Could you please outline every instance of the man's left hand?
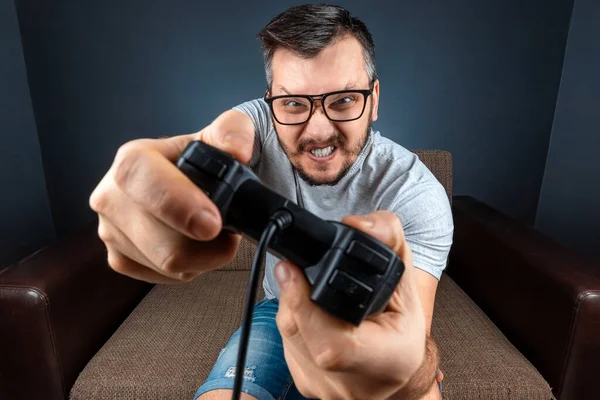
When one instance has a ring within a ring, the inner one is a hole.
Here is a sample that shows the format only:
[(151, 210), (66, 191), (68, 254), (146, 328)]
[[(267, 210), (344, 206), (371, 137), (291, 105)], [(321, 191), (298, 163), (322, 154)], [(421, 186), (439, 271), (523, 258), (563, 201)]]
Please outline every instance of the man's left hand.
[(276, 267), (276, 274), (280, 287), (280, 305), (276, 320), (283, 340), (285, 358), (297, 388), (306, 398), (333, 399), (389, 399), (404, 388), (425, 362), (427, 330), (421, 303), (415, 281), (411, 250), (406, 242), (400, 221), (395, 214), (385, 211), (379, 211), (365, 216), (352, 216), (345, 218), (342, 222), (377, 238), (396, 252), (405, 264), (405, 271), (387, 306), (381, 313), (367, 317), (358, 327), (333, 317), (310, 300), (311, 288), (301, 269), (286, 261), (279, 263)]

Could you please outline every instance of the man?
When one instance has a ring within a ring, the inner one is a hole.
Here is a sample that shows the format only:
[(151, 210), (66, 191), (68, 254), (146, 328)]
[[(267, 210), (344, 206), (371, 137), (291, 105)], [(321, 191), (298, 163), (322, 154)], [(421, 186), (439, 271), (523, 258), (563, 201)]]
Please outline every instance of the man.
[[(415, 155), (373, 130), (372, 122), (377, 120), (380, 84), (375, 70), (374, 43), (365, 25), (339, 6), (309, 5), (291, 8), (274, 18), (259, 34), (263, 44), (268, 89), (264, 99), (251, 100), (223, 113), (199, 133), (156, 140), (143, 139), (130, 142), (120, 148), (114, 163), (90, 198), (90, 205), (100, 216), (99, 235), (107, 245), (109, 265), (120, 273), (156, 283), (185, 282), (206, 271), (220, 268), (234, 257), (240, 237), (221, 233), (221, 220), (215, 205), (172, 165), (189, 140), (203, 140), (226, 151), (253, 168), (266, 185), (324, 219), (342, 221), (383, 241), (399, 254), (407, 268), (385, 311), (364, 321), (358, 328), (331, 317), (310, 301), (309, 286), (299, 269), (268, 254), (264, 283), (266, 297), (256, 305), (243, 380), (243, 399), (421, 399), (440, 399), (439, 356), (430, 333), (435, 294), (452, 241), (453, 226), (448, 199), (441, 185)], [(194, 399), (231, 399), (240, 329), (227, 341), (206, 381), (199, 388)]]

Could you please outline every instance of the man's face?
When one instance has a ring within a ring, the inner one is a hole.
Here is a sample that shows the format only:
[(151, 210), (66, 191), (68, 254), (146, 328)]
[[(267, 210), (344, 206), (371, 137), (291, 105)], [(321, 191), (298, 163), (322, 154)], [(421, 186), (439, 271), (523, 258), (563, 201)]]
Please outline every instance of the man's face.
[[(312, 114), (307, 122), (299, 125), (282, 125), (273, 117), (273, 122), (280, 143), (291, 162), (304, 180), (313, 185), (326, 184), (334, 184), (342, 178), (354, 162), (364, 145), (372, 122), (377, 119), (379, 82), (375, 82), (371, 96), (367, 97), (363, 115), (358, 120), (343, 122), (334, 122), (327, 118), (320, 101), (315, 101)], [(287, 50), (279, 49), (275, 52), (272, 63), (273, 81), (272, 90), (267, 96), (307, 94), (314, 95), (348, 89), (369, 89), (369, 78), (365, 68), (362, 49), (359, 41), (352, 37), (348, 37), (333, 44), (311, 59), (303, 59)], [(363, 102), (362, 94), (351, 97), (340, 96), (327, 102), (327, 111), (336, 120), (335, 113), (342, 115), (344, 108), (353, 101)], [(286, 101), (285, 107), (291, 118), (293, 113), (299, 113), (307, 102), (303, 100), (303, 104), (299, 101)], [(283, 110), (276, 115), (283, 115)]]

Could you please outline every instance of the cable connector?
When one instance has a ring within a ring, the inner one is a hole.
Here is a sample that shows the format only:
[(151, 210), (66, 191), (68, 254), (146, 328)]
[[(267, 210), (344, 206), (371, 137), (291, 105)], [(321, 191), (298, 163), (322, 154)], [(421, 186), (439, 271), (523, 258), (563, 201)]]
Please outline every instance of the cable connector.
[(268, 221), (275, 222), (279, 231), (283, 230), (287, 228), (292, 224), (293, 220), (292, 214), (288, 210), (280, 209), (273, 213)]

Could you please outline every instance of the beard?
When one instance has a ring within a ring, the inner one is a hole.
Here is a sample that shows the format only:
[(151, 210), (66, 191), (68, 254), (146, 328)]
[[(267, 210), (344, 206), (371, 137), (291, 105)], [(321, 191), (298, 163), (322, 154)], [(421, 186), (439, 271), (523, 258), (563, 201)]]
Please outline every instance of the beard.
[[(305, 170), (297, 159), (305, 150), (309, 145), (316, 144), (314, 140), (309, 138), (300, 141), (296, 150), (292, 150), (282, 142), (277, 131), (276, 124), (273, 123), (277, 138), (281, 147), (285, 153), (300, 177), (310, 186), (326, 185), (333, 186), (337, 184), (340, 180), (344, 178), (360, 154), (367, 142), (372, 125), (372, 117), (369, 111), (369, 119), (365, 130), (355, 145), (351, 146), (347, 143), (347, 139), (341, 132), (337, 132), (326, 141), (325, 146), (334, 146), (336, 151), (340, 153), (338, 156), (344, 157), (344, 161), (340, 170), (335, 177), (328, 179), (319, 179), (313, 176)], [(329, 165), (320, 165), (316, 167), (321, 171), (327, 171)]]

